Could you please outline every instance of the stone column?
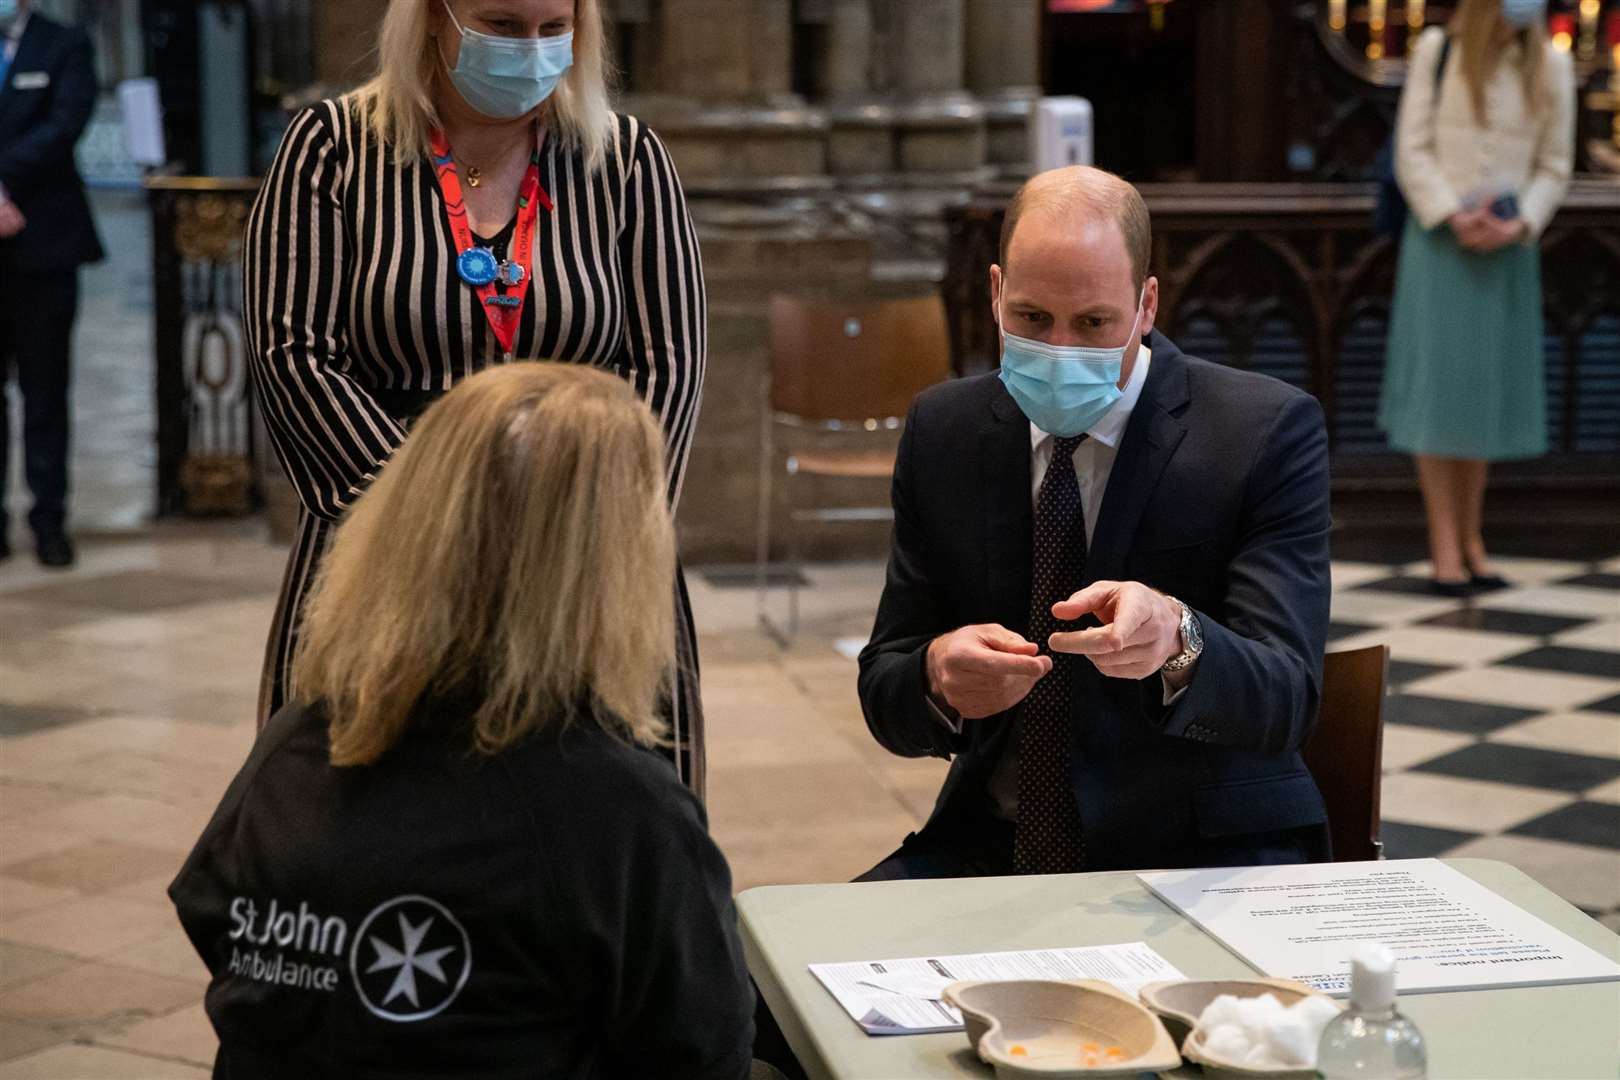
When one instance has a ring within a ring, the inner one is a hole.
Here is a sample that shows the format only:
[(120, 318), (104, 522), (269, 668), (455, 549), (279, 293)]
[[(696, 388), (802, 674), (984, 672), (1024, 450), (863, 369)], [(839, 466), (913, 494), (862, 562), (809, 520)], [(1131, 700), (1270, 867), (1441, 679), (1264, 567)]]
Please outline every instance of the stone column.
[(658, 30), (659, 48), (657, 90), (661, 93), (707, 102), (749, 99), (753, 90), (750, 54), (751, 0), (665, 0), (659, 9)]
[(891, 103), (877, 100), (873, 96), (876, 34), (872, 0), (821, 0), (815, 20), (823, 31), (820, 78), (829, 122), (828, 171), (839, 177), (866, 177), (892, 174), (895, 170), (895, 112)]
[[(704, 257), (709, 319), (708, 381), (677, 520), (683, 556), (690, 561), (740, 562), (753, 558), (762, 422), (769, 368), (765, 310), (771, 293), (822, 291), (843, 280), (865, 282), (871, 246), (865, 237), (844, 228), (829, 206), (828, 119), (793, 94), (793, 0), (657, 0), (654, 20), (645, 27), (657, 56), (650, 69), (637, 68), (636, 96), (618, 106), (644, 119), (663, 137), (680, 172)], [(858, 542), (862, 555), (881, 554), (883, 538), (847, 529), (807, 530), (778, 507), (774, 536), (785, 537), (791, 527), (806, 533), (807, 549)], [(861, 506), (861, 500), (834, 491), (833, 500)]]
[(657, 58), (652, 84), (625, 105), (653, 125), (666, 141), (688, 187), (720, 186), (740, 193), (776, 187), (780, 177), (824, 177), (826, 169), (825, 120), (792, 95), (792, 0), (662, 0), (657, 10)]
[(1004, 173), (1018, 173), (1027, 168), (1031, 155), (1029, 124), (1033, 101), (1039, 96), (1040, 0), (967, 0), (966, 20), (965, 75), (967, 88), (978, 95), (986, 110), (989, 160)]
[(751, 88), (755, 97), (780, 99), (792, 94), (793, 57), (792, 53), (793, 39), (792, 8), (791, 0), (750, 0), (746, 54), (750, 62)]
[(881, 82), (896, 111), (897, 133), (896, 161), (900, 172), (935, 173), (962, 173), (982, 166), (985, 159), (983, 112), (963, 91), (965, 0), (874, 0), (874, 11), (878, 17), (877, 58)]
[(964, 0), (875, 0), (880, 5), (882, 32), (881, 55), (885, 62), (885, 87), (900, 95), (939, 94), (962, 90), (964, 55), (963, 26)]
[(1039, 87), (1040, 0), (966, 0), (965, 21), (965, 82), (968, 89), (982, 95), (1013, 90), (1035, 93)]
[(706, 102), (745, 102), (791, 93), (792, 59), (791, 0), (667, 0), (660, 5), (658, 22), (659, 60), (658, 88), (661, 92)]
[(870, 92), (873, 42), (873, 21), (870, 0), (829, 0), (826, 22), (826, 54), (823, 60), (822, 84), (827, 97), (832, 100), (858, 98)]

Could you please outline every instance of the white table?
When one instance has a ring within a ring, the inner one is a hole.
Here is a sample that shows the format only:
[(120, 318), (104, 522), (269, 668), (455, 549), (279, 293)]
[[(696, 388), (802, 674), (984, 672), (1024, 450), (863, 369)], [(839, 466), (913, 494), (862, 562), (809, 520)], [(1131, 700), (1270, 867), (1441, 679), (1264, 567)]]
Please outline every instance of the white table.
[[(737, 899), (748, 966), (792, 1047), (812, 1077), (869, 1080), (990, 1076), (960, 1033), (875, 1037), (864, 1034), (806, 968), (812, 963), (1145, 941), (1190, 978), (1249, 977), (1255, 971), (1141, 885), (1130, 871), (1075, 875), (764, 887), (748, 890)], [(1402, 996), (1399, 1007), (1417, 1023), (1428, 1044), (1430, 1080), (1620, 1077), (1620, 982), (1605, 983)], [(1620, 938), (1510, 865), (1488, 860), (1460, 859), (1443, 861), (1606, 956), (1620, 960)]]

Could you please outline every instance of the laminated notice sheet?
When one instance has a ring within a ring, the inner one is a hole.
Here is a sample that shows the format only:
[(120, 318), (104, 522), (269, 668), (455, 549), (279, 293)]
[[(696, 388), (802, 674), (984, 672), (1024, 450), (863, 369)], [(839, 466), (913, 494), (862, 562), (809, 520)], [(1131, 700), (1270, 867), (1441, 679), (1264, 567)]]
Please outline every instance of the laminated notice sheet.
[(1143, 942), (1127, 944), (928, 957), (891, 960), (812, 964), (808, 967), (863, 1030), (872, 1035), (899, 1035), (960, 1030), (964, 1024), (960, 1012), (939, 999), (945, 987), (959, 980), (986, 981), (1099, 979), (1133, 996), (1139, 987), (1154, 981), (1184, 978), (1179, 971)]
[(1264, 975), (1301, 981), (1338, 997), (1349, 993), (1349, 957), (1360, 942), (1382, 942), (1397, 955), (1397, 992), (1407, 993), (1618, 980), (1620, 964), (1565, 934), (1452, 867), (1432, 858), (1141, 873), (1137, 877), (1151, 890)]

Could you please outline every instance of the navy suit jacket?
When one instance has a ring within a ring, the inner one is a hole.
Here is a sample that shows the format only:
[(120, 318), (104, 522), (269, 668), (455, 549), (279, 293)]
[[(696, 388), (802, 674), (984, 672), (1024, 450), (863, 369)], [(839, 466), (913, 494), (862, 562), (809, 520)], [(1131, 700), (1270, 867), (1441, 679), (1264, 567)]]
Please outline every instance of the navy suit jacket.
[(54, 22), (31, 11), (15, 55), (0, 89), (0, 182), (28, 220), (24, 229), (15, 237), (0, 242), (0, 268), (25, 273), (68, 270), (103, 257), (84, 187), (74, 160), (74, 148), (94, 109), (98, 92), (91, 42), (81, 30)]
[[(1181, 599), (1199, 614), (1206, 645), (1189, 688), (1166, 709), (1159, 675), (1140, 681), (1104, 678), (1084, 657), (1073, 660), (1071, 777), (1092, 870), (1236, 864), (1330, 858), (1324, 802), (1300, 755), (1316, 720), (1330, 594), (1327, 438), (1317, 400), (1277, 380), (1190, 358), (1155, 331), (1149, 374), (1118, 451), (1090, 546), (1084, 581), (1134, 579)], [(893, 482), (894, 528), (890, 563), (872, 637), (860, 658), (859, 691), (868, 726), (881, 744), (898, 755), (955, 758), (926, 829), (935, 835), (986, 805), (988, 780), (1010, 730), (1009, 713), (965, 722), (954, 734), (926, 703), (925, 649), (932, 638), (966, 624), (995, 623), (1028, 634), (1032, 567), (1031, 445), (1028, 421), (993, 373), (940, 384), (918, 396), (906, 421)]]

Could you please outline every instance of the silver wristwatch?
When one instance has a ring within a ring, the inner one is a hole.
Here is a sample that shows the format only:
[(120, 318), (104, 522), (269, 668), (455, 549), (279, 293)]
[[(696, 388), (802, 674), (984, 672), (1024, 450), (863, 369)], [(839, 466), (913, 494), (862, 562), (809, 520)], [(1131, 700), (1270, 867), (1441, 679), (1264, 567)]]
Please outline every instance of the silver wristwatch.
[(1161, 671), (1175, 672), (1185, 669), (1194, 663), (1202, 653), (1204, 645), (1200, 622), (1190, 607), (1174, 597), (1169, 597), (1182, 608), (1179, 628), (1184, 650), (1170, 659), (1162, 666)]

